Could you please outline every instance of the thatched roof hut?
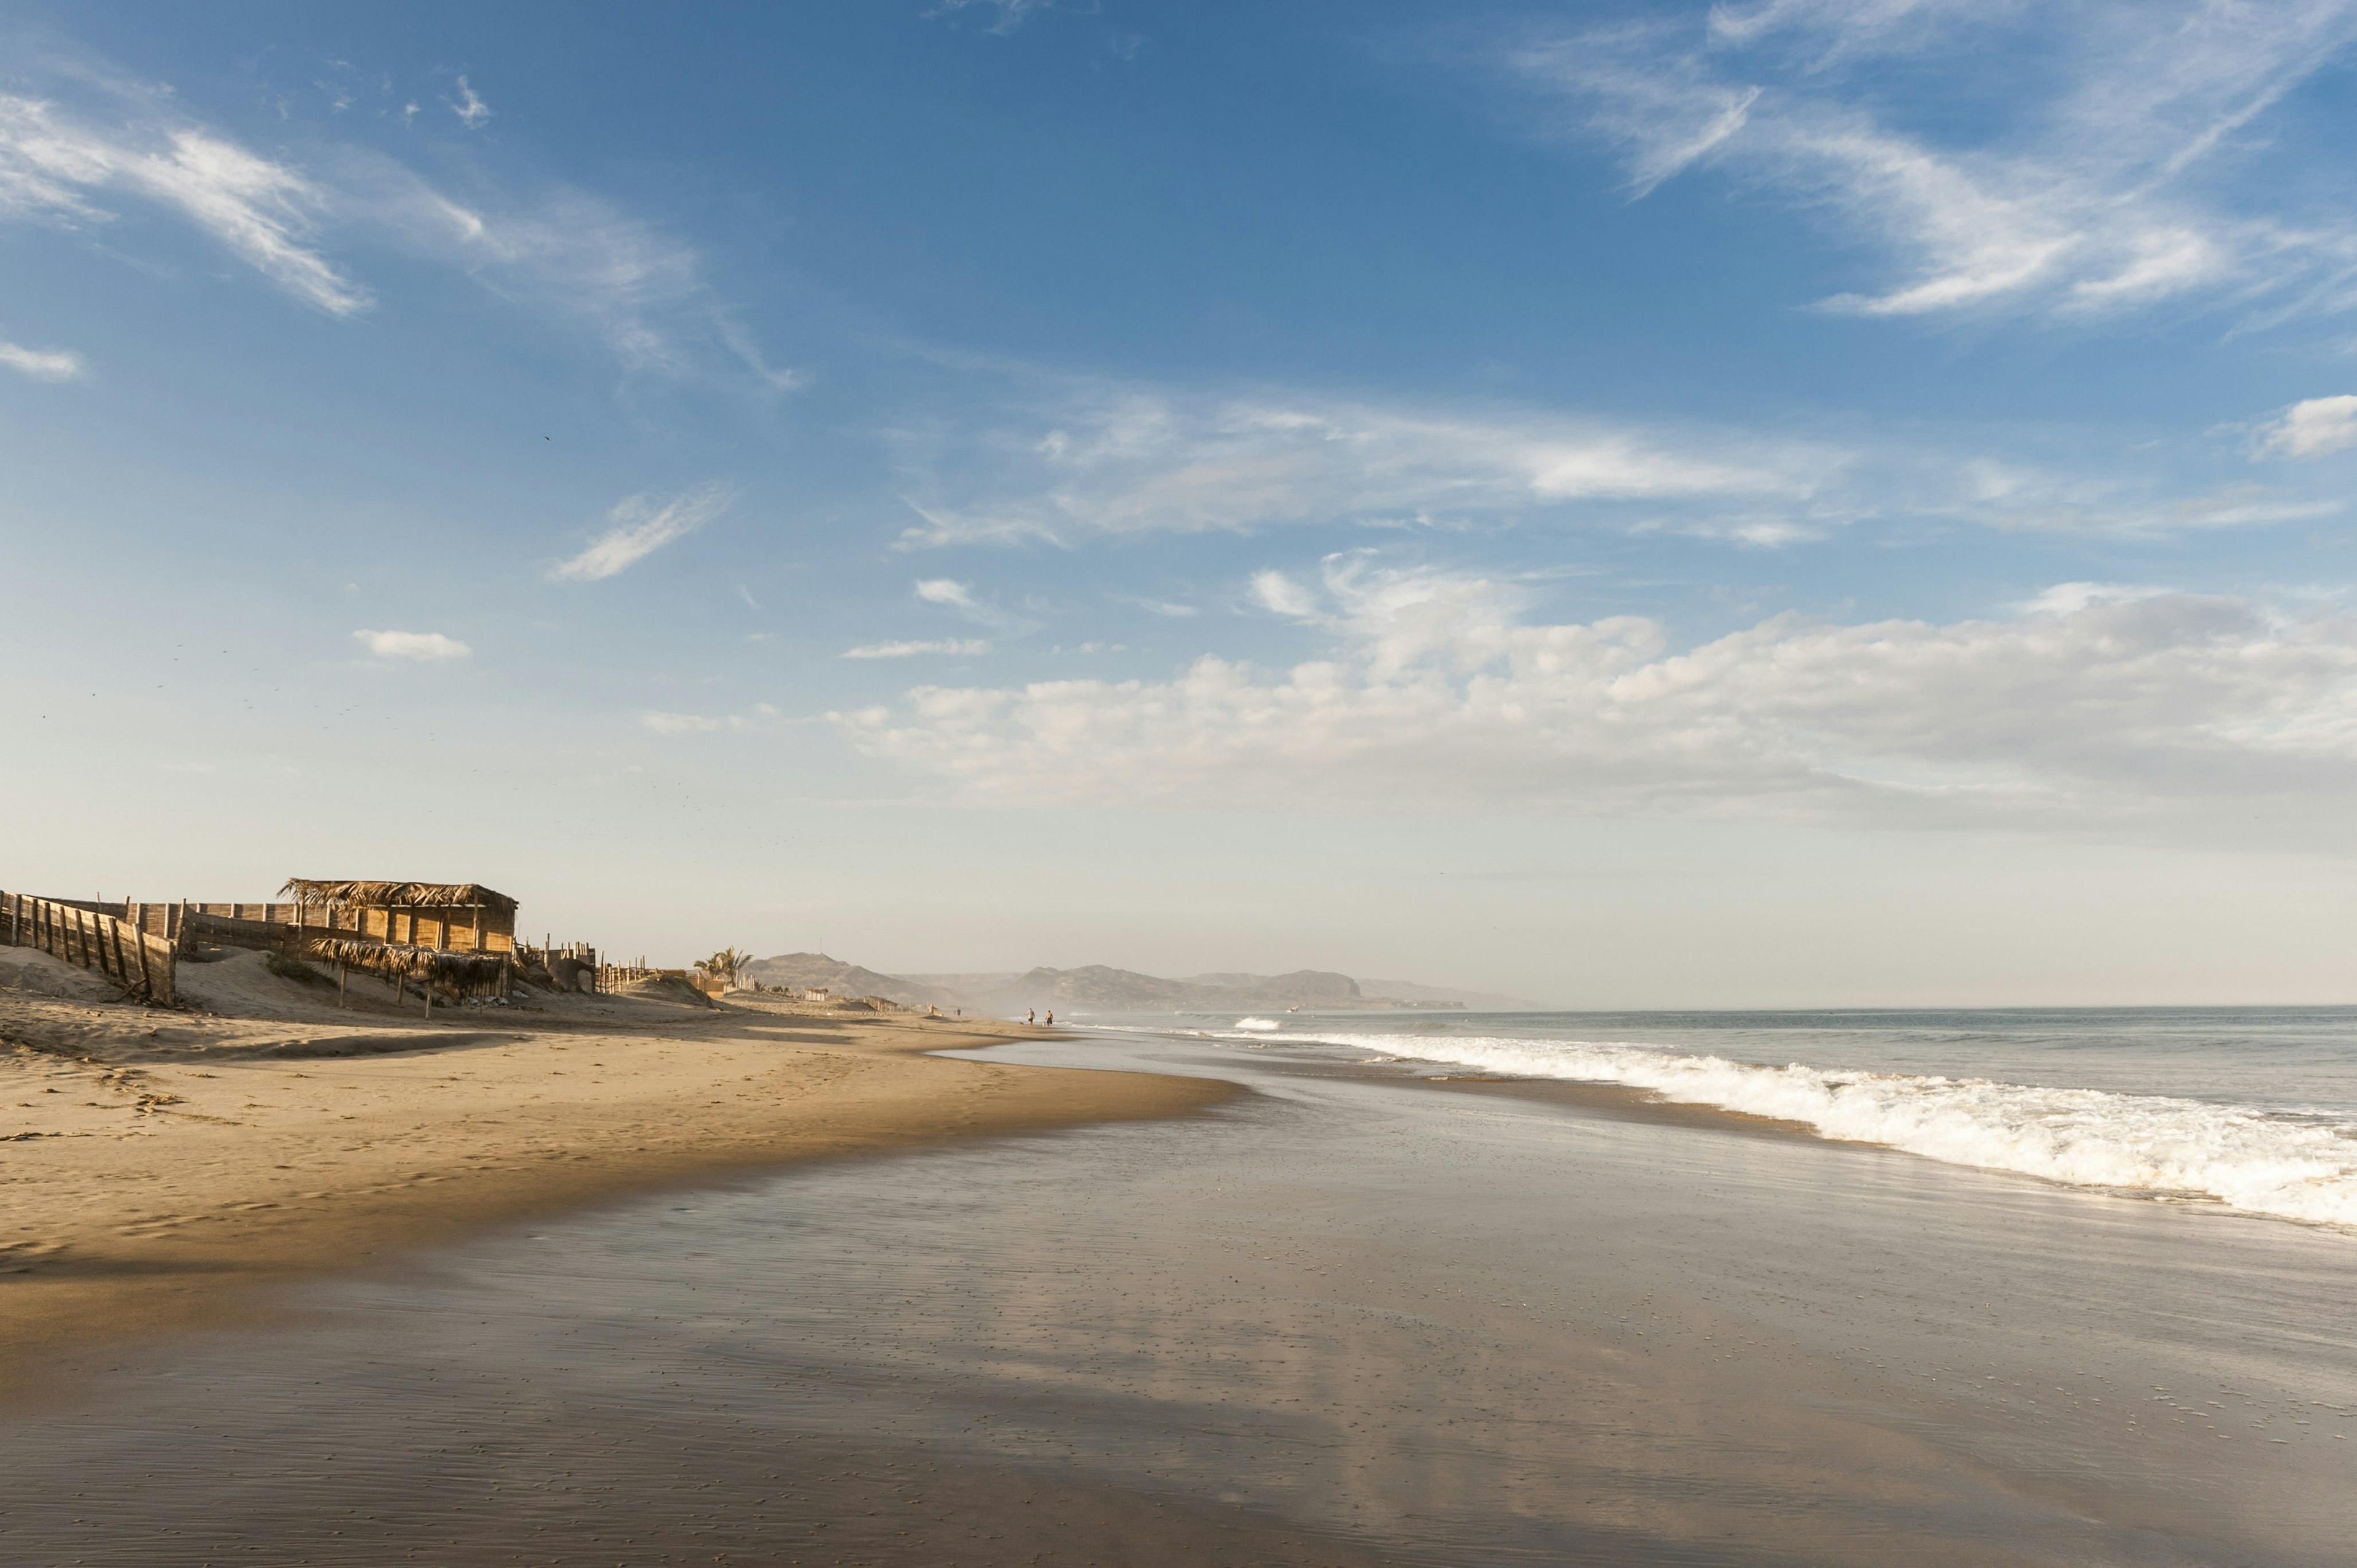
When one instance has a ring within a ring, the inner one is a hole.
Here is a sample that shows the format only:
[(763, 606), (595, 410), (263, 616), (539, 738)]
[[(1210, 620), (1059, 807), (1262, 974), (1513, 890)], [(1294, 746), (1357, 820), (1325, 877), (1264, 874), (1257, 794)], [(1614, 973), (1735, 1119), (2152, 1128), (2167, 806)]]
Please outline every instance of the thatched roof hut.
[(307, 938), (302, 944), (303, 955), (315, 961), (339, 963), (389, 976), (397, 976), (461, 988), (496, 987), (506, 967), (502, 958), (331, 936)]
[(299, 918), (307, 909), (323, 909), (325, 926), (392, 943), (483, 952), (513, 950), (517, 900), (477, 884), (447, 884), (375, 880), (335, 880), (290, 877), (281, 891), (296, 902), (297, 925), (311, 923)]
[(476, 884), (441, 884), (413, 882), (290, 878), (280, 891), (304, 905), (361, 908), (486, 908), (511, 915), (518, 908), (517, 900)]

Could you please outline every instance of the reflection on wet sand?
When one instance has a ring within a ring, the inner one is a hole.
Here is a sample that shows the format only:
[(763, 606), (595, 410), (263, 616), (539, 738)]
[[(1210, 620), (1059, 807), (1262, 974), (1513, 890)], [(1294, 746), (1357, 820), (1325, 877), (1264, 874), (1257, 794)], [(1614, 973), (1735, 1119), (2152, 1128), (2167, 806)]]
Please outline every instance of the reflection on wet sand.
[[(1682, 1113), (1517, 1098), (1507, 1085), (1426, 1088), (1133, 1044), (1123, 1058), (1244, 1076), (1265, 1094), (1205, 1120), (1103, 1129), (819, 1167), (614, 1210), (442, 1254), (433, 1271), (314, 1291), (319, 1318), (301, 1333), (215, 1338), (99, 1388), (86, 1403), (14, 1423), (6, 1531), (26, 1560), (220, 1561), (223, 1543), (258, 1543), (268, 1561), (697, 1562), (2330, 1563), (2343, 1549), (2357, 1487), (2340, 1410), (2357, 1411), (2357, 1353), (2330, 1305), (2351, 1276), (2350, 1239), (2271, 1221), (2233, 1221), (1784, 1135), (1723, 1136)], [(1019, 1048), (1069, 1062), (1081, 1046)]]

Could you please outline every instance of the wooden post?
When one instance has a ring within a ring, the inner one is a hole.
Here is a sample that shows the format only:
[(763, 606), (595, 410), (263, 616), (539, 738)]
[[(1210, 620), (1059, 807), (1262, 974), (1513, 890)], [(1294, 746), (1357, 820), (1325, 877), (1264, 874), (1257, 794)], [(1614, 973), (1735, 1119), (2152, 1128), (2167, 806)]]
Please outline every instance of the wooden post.
[(347, 965), (344, 961), (339, 960), (338, 976), (339, 1008), (347, 1007), (346, 994)]
[(139, 976), (141, 990), (151, 1001), (155, 999), (155, 988), (147, 957), (145, 935), (143, 929), (135, 928), (134, 939), (138, 957)]

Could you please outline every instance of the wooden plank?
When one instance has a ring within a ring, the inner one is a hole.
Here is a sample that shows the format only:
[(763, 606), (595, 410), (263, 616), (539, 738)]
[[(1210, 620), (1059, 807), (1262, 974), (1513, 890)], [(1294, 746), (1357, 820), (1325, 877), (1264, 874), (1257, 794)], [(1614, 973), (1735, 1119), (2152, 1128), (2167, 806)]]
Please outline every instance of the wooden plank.
[(170, 939), (142, 935), (143, 944), (153, 944), (150, 975), (152, 999), (167, 1005), (177, 1003), (177, 950)]

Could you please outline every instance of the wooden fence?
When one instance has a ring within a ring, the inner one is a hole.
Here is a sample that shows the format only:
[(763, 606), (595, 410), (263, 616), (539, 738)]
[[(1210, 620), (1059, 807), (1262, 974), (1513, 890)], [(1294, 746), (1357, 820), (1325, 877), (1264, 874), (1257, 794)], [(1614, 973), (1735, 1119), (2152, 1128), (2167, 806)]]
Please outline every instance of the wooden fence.
[(0, 944), (36, 948), (61, 960), (102, 973), (129, 992), (168, 1005), (176, 1001), (174, 941), (124, 919), (68, 902), (0, 892)]

